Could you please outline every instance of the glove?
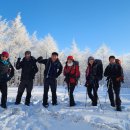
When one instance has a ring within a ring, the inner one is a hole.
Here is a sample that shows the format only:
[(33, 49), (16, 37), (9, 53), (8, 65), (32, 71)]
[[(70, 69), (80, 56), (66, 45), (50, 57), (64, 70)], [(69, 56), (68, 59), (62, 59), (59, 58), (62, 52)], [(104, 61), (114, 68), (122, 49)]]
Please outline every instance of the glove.
[(88, 87), (90, 83), (88, 82), (90, 81), (86, 81), (85, 86), (86, 87)]
[(70, 74), (71, 79), (72, 78), (76, 78), (77, 77), (73, 74)]
[(37, 58), (37, 61), (40, 61), (44, 58), (41, 56)]
[(106, 80), (107, 81), (111, 78), (109, 77), (107, 77)]
[(7, 77), (6, 79), (6, 83), (7, 82), (11, 80), (11, 77)]
[(18, 58), (18, 61), (22, 60), (20, 59), (22, 58)]
[(3, 82), (7, 82), (12, 79), (11, 78), (11, 77), (7, 75), (3, 75), (1, 79), (1, 82), (5, 83)]
[(117, 76), (116, 81), (121, 82), (123, 81), (124, 83), (124, 77), (120, 76), (122, 77), (118, 77)]
[(69, 83), (70, 79), (66, 77), (65, 77), (64, 81), (67, 83)]
[(56, 78), (60, 77), (58, 76), (60, 75), (56, 74)]

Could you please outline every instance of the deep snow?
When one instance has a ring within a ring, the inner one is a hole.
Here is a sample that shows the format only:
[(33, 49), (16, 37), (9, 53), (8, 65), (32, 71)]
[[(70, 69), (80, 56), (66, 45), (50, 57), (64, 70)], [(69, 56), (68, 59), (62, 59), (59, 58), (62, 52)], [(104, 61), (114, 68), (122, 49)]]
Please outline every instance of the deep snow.
[[(80, 130), (78, 129), (85, 130), (130, 130), (130, 88), (122, 88), (121, 96), (122, 100), (123, 110), (122, 112), (117, 112), (113, 109), (115, 108), (110, 107), (108, 97), (107, 98), (107, 103), (105, 103), (106, 89), (101, 88), (100, 86), (99, 93), (99, 98), (102, 105), (102, 109), (101, 110), (100, 105), (97, 107), (92, 107), (89, 99), (87, 100), (87, 104), (85, 108), (85, 98), (86, 88), (84, 87), (78, 86), (75, 91), (75, 98), (77, 105), (74, 107), (68, 107), (68, 98), (67, 91), (62, 87), (58, 87), (58, 101), (59, 105), (55, 106), (51, 106), (51, 96), (49, 96), (49, 101), (50, 105), (48, 109), (43, 108), (42, 103), (43, 87), (39, 87), (35, 86), (33, 90), (32, 96), (31, 105), (30, 107), (24, 105), (25, 96), (25, 92), (22, 100), (22, 104), (18, 106), (14, 105), (15, 99), (17, 92), (17, 88), (9, 88), (8, 97), (8, 109), (6, 110), (0, 108), (0, 130), (59, 130), (57, 129), (64, 130)], [(48, 94), (51, 95), (51, 93)], [(65, 94), (66, 91), (66, 96)]]

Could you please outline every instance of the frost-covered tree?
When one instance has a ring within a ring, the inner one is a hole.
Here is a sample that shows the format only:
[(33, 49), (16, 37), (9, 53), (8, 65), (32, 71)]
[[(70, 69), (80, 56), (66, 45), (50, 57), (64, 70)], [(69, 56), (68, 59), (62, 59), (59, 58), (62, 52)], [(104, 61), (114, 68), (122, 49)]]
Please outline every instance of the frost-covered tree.
[(11, 57), (11, 59), (15, 59), (13, 58), (20, 56), (18, 55), (22, 56), (23, 56), (23, 55), (25, 51), (30, 49), (31, 45), (31, 43), (28, 32), (27, 32), (26, 28), (23, 24), (21, 20), (21, 17), (19, 13), (13, 22), (12, 20), (9, 28), (7, 31), (7, 37), (5, 45), (6, 43), (6, 47), (5, 47), (8, 52), (10, 53)]
[(86, 69), (88, 65), (88, 57), (92, 55), (91, 54), (90, 49), (86, 48), (81, 54), (80, 52), (81, 58), (79, 61), (80, 61), (79, 65), (80, 63), (80, 69), (81, 75), (80, 80), (81, 84), (84, 84), (85, 82)]
[(81, 59), (80, 50), (78, 48), (77, 44), (75, 40), (73, 40), (72, 43), (72, 45), (70, 49), (70, 55), (74, 56), (75, 60), (80, 60)]
[(39, 55), (40, 57), (41, 55), (45, 58), (50, 57), (51, 53), (55, 51), (58, 52), (58, 49), (57, 44), (53, 37), (49, 34), (46, 36), (38, 42), (36, 46), (37, 52)]
[(0, 18), (0, 52), (4, 50), (5, 50), (5, 45), (7, 37), (7, 31), (9, 27), (8, 28), (8, 23), (4, 18), (3, 20), (1, 15)]
[(105, 45), (107, 44), (104, 44), (102, 45), (98, 48), (94, 54), (95, 58), (100, 59), (103, 61), (104, 64), (105, 62), (104, 67), (108, 64), (109, 61), (108, 60), (109, 56), (114, 54), (111, 49), (107, 46)]

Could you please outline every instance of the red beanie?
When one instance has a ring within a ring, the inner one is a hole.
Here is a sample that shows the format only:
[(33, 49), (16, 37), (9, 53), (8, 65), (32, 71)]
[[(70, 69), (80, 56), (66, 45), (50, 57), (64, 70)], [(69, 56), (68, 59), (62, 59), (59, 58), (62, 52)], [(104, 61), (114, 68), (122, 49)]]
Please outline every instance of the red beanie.
[(9, 58), (9, 53), (5, 51), (1, 53), (3, 54), (2, 55), (8, 58)]
[(68, 55), (67, 60), (74, 60), (73, 56), (69, 56)]

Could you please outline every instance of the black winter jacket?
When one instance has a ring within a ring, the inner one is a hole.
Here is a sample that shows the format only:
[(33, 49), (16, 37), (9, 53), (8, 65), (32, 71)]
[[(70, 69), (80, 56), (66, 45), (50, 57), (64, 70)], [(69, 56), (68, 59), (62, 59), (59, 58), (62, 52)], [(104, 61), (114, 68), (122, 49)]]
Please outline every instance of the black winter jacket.
[(106, 68), (104, 74), (104, 76), (108, 78), (109, 79), (110, 78), (115, 80), (117, 78), (122, 76), (123, 72), (123, 71), (122, 67), (118, 64), (109, 64)]
[(44, 77), (45, 78), (49, 78), (47, 77), (52, 78), (57, 78), (62, 72), (63, 67), (60, 61), (59, 60), (58, 58), (56, 62), (55, 60), (54, 64), (51, 59), (51, 58), (48, 59), (44, 59), (38, 60), (38, 64), (39, 63), (45, 64)]
[(16, 64), (16, 69), (19, 69), (17, 70), (22, 69), (21, 78), (21, 80), (30, 80), (34, 79), (35, 75), (38, 71), (38, 68), (36, 64), (36, 59), (35, 58), (31, 56), (30, 60), (26, 60), (26, 58), (23, 58), (23, 59), (21, 62), (19, 58)]
[(10, 62), (8, 60), (8, 64), (4, 64), (1, 60), (1, 57), (0, 60), (0, 83), (7, 83), (14, 75), (14, 68)]
[[(101, 60), (97, 60), (97, 58), (92, 66), (91, 66), (89, 63), (87, 68), (86, 71), (86, 81), (93, 80), (98, 80), (96, 81), (102, 80), (103, 76), (103, 66)], [(99, 62), (99, 63), (98, 64), (98, 62)]]

